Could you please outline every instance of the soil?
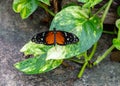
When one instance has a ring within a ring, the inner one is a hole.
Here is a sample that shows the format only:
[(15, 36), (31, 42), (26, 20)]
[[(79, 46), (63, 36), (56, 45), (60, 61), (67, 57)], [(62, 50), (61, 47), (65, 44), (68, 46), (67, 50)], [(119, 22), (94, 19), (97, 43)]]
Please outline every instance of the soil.
[[(13, 65), (14, 64), (19, 61), (21, 61), (23, 54), (19, 51), (25, 43), (27, 43), (35, 33), (47, 30), (48, 28), (47, 26), (42, 24), (41, 21), (47, 15), (44, 15), (44, 10), (40, 9), (39, 9), (32, 15), (32, 19), (31, 17), (25, 20), (22, 20), (21, 17), (12, 10), (12, 0), (1, 0), (0, 3), (0, 86), (120, 86), (120, 63), (118, 62), (114, 62), (109, 59), (110, 55), (106, 58), (98, 65), (97, 66), (90, 69), (86, 69), (83, 75), (80, 79), (77, 78), (77, 74), (78, 74), (81, 67), (80, 65), (70, 62), (69, 62), (74, 68), (72, 69), (61, 66), (49, 72), (43, 74), (31, 75), (27, 75), (15, 69)], [(99, 41), (97, 52), (96, 51), (95, 57), (104, 53), (105, 50), (110, 46), (112, 41), (112, 37), (111, 35), (103, 34)]]

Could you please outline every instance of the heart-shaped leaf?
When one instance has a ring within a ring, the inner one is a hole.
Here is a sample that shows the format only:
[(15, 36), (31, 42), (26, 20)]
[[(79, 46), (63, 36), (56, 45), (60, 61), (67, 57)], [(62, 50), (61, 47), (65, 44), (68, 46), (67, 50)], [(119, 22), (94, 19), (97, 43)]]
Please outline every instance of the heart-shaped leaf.
[(87, 12), (88, 14), (88, 10), (86, 9), (82, 9), (81, 7), (77, 6), (72, 6), (68, 7), (64, 9), (58, 13), (57, 13), (52, 22), (50, 29), (56, 28), (56, 30), (60, 30), (70, 32), (76, 34), (79, 38), (80, 41), (78, 43), (65, 46), (66, 47), (62, 49), (65, 49), (64, 54), (65, 52), (65, 58), (69, 58), (80, 54), (84, 52), (90, 48), (95, 42), (97, 42), (100, 37), (102, 33), (102, 27), (103, 29), (100, 19), (98, 17), (94, 17), (88, 18), (89, 13), (88, 15)]

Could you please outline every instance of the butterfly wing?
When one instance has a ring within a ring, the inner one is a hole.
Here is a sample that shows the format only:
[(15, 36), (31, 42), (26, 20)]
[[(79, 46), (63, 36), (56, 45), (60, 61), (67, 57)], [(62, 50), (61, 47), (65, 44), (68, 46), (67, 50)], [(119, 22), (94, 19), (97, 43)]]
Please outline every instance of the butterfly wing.
[(51, 45), (55, 45), (57, 43), (59, 45), (65, 45), (75, 43), (79, 41), (79, 39), (75, 34), (63, 31), (57, 31), (53, 30), (55, 31), (47, 31), (36, 34), (38, 35), (33, 36), (33, 39), (32, 37), (31, 41), (36, 43), (39, 44)]
[(56, 43), (59, 45), (65, 45), (75, 43), (79, 41), (79, 39), (75, 34), (63, 31), (57, 31), (56, 34)]
[(32, 39), (31, 40), (31, 41), (36, 43), (39, 44), (52, 45), (54, 44), (54, 32), (52, 31), (46, 31), (44, 32), (39, 33), (36, 35), (34, 35)]
[(47, 45), (53, 45), (54, 44), (55, 46), (55, 42), (54, 39), (55, 41), (54, 36), (55, 36), (53, 31), (48, 31), (50, 32), (46, 34), (46, 39), (45, 40)]

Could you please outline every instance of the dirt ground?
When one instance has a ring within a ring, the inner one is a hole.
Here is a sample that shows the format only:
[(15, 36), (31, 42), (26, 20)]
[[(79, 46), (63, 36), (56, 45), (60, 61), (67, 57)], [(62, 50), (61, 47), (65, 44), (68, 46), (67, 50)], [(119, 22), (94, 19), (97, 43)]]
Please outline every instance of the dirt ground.
[[(27, 75), (15, 69), (13, 65), (14, 64), (22, 59), (23, 54), (19, 52), (19, 51), (25, 43), (27, 43), (35, 33), (43, 31), (47, 29), (48, 28), (39, 21), (45, 17), (44, 12), (42, 9), (36, 10), (39, 12), (35, 12), (33, 15), (33, 19), (29, 18), (25, 20), (22, 20), (19, 15), (19, 14), (14, 13), (12, 9), (12, 0), (1, 0), (0, 3), (0, 86), (120, 86), (120, 63), (110, 61), (109, 56), (105, 59), (97, 66), (93, 68), (89, 69), (86, 69), (82, 78), (78, 79), (77, 80), (77, 75), (80, 69), (80, 65), (73, 63), (69, 63), (72, 64), (74, 66), (74, 70), (61, 66), (47, 73), (34, 75)], [(98, 45), (99, 46), (95, 55), (96, 56), (100, 55), (108, 48), (112, 41), (111, 38), (113, 38), (109, 35), (104, 34), (101, 38)]]

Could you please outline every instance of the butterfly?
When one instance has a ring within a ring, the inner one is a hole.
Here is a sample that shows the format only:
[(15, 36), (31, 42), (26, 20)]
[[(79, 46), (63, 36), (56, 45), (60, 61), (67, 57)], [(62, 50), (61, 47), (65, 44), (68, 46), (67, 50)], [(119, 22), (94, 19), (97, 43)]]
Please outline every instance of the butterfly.
[(48, 31), (42, 32), (37, 34), (32, 37), (31, 41), (37, 43), (38, 44), (53, 45), (55, 46), (56, 44), (61, 45), (65, 45), (69, 44), (76, 43), (80, 40), (79, 39), (75, 34), (69, 32), (63, 31), (59, 31), (61, 30), (56, 31), (55, 27), (53, 31)]

